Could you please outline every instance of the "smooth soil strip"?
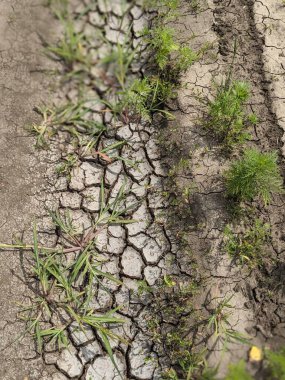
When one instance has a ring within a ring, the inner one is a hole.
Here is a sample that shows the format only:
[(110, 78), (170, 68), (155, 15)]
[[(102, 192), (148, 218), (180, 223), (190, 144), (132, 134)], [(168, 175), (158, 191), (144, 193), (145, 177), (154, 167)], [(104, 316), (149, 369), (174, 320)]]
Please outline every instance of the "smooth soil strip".
[[(29, 230), (35, 216), (40, 214), (42, 206), (36, 199), (37, 192), (45, 187), (44, 172), (47, 168), (42, 164), (33, 149), (34, 139), (27, 136), (24, 126), (35, 121), (34, 106), (47, 98), (48, 77), (40, 71), (51, 68), (50, 62), (42, 53), (42, 47), (39, 35), (47, 39), (50, 28), (54, 23), (47, 10), (40, 5), (42, 1), (28, 0), (5, 0), (0, 2), (0, 151), (0, 242), (10, 242), (14, 234), (24, 231)], [(41, 359), (37, 357), (34, 347), (34, 343), (29, 337), (12, 345), (8, 345), (23, 333), (25, 325), (16, 320), (18, 308), (17, 302), (24, 302), (24, 296), (29, 294), (27, 287), (23, 282), (21, 259), (17, 252), (0, 252), (0, 321), (1, 335), (0, 376), (1, 380), (40, 380), (52, 378)]]

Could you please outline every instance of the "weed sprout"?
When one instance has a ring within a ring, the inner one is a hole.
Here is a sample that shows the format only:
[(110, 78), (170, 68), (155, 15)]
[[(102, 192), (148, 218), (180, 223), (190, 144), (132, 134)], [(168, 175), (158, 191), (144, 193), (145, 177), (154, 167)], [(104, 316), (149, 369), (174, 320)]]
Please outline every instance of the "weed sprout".
[(276, 152), (263, 153), (256, 149), (247, 149), (241, 159), (233, 162), (230, 168), (226, 174), (226, 186), (228, 195), (240, 201), (251, 201), (256, 198), (258, 198), (267, 206), (271, 200), (272, 193), (280, 194), (284, 192), (283, 185), (283, 180), (277, 162), (278, 157)]
[(206, 126), (213, 134), (224, 146), (226, 150), (231, 150), (235, 145), (244, 143), (250, 136), (246, 129), (249, 123), (254, 124), (258, 121), (255, 115), (247, 116), (243, 107), (250, 97), (250, 91), (249, 86), (246, 82), (238, 81), (234, 81), (231, 83), (227, 81), (218, 87), (216, 94), (213, 100), (209, 102), (208, 109), (208, 115), (206, 123)]

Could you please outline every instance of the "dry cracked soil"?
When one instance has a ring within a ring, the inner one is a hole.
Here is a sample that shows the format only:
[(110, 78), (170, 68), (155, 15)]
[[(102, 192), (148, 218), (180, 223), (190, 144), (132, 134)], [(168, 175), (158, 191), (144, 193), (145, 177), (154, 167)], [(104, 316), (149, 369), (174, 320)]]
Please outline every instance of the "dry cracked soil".
[[(231, 159), (222, 154), (218, 143), (206, 133), (203, 124), (205, 108), (201, 99), (211, 98), (215, 87), (232, 67), (233, 77), (250, 83), (252, 95), (246, 109), (259, 117), (258, 125), (252, 128), (248, 146), (257, 147), (262, 151), (277, 150), (282, 174), (285, 174), (284, 157), (285, 102), (284, 69), (284, 34), (285, 6), (281, 0), (213, 0), (181, 1), (177, 14), (167, 22), (174, 29), (180, 41), (187, 43), (196, 51), (206, 45), (210, 48), (181, 75), (177, 98), (166, 103), (176, 119), (167, 121), (156, 115), (152, 122), (132, 120), (126, 115), (117, 120), (105, 103), (114, 96), (109, 89), (114, 83), (113, 65), (102, 65), (101, 60), (116, 46), (129, 38), (132, 47), (141, 49), (140, 61), (132, 63), (128, 74), (134, 81), (147, 71), (149, 57), (141, 36), (144, 27), (152, 25), (155, 12), (144, 10), (140, 1), (70, 1), (76, 31), (90, 39), (89, 54), (93, 57), (90, 72), (83, 80), (87, 97), (98, 100), (89, 108), (88, 117), (106, 128), (98, 135), (94, 150), (84, 155), (65, 130), (51, 137), (49, 150), (35, 149), (35, 139), (25, 127), (42, 121), (32, 109), (42, 103), (77, 102), (82, 93), (82, 86), (68, 80), (62, 69), (63, 82), (52, 72), (61, 66), (43, 53), (43, 44), (56, 42), (62, 31), (59, 21), (40, 0), (1, 0), (0, 5), (0, 140), (0, 241), (7, 243), (21, 239), (31, 243), (33, 222), (37, 222), (40, 244), (51, 247), (65, 246), (69, 249), (65, 259), (70, 268), (78, 253), (65, 244), (57, 226), (53, 225), (49, 210), (56, 210), (63, 216), (68, 215), (79, 234), (86, 236), (92, 232), (100, 211), (100, 189), (105, 185), (107, 202), (113, 202), (124, 186), (126, 195), (123, 201), (127, 217), (137, 222), (129, 224), (110, 224), (96, 232), (95, 248), (102, 260), (100, 269), (114, 276), (118, 282), (105, 278), (95, 284), (90, 308), (103, 314), (113, 309), (126, 323), (112, 329), (128, 341), (111, 341), (114, 358), (123, 379), (142, 380), (162, 379), (162, 373), (171, 366), (174, 359), (168, 352), (167, 338), (183, 324), (183, 340), (191, 341), (191, 349), (207, 350), (206, 357), (210, 366), (219, 365), (219, 378), (223, 378), (230, 362), (248, 358), (249, 346), (230, 342), (226, 351), (222, 340), (206, 330), (209, 317), (222, 300), (229, 298), (234, 310), (229, 317), (230, 328), (251, 337), (250, 345), (275, 349), (285, 344), (284, 276), (285, 228), (284, 195), (276, 195), (266, 208), (254, 201), (255, 216), (271, 226), (271, 237), (263, 247), (265, 259), (261, 269), (237, 265), (223, 250), (224, 229), (232, 220), (222, 174), (239, 153), (235, 150)], [(94, 328), (83, 332), (70, 323), (65, 331), (71, 344), (59, 352), (48, 341), (40, 355), (32, 337), (28, 334), (22, 337), (26, 324), (18, 318), (19, 305), (33, 302), (35, 291), (28, 269), (27, 251), (2, 250), (0, 254), (0, 325), (1, 331), (0, 380), (119, 380), (120, 376), (115, 368), (98, 333)], [(59, 176), (58, 165), (72, 157), (76, 160), (67, 176)], [(257, 379), (265, 379), (259, 367), (247, 365)], [(118, 143), (119, 149), (110, 161), (112, 150), (107, 148)], [(44, 321), (47, 326), (56, 327), (56, 317)], [(87, 283), (79, 279), (76, 285), (82, 290)], [(190, 284), (199, 284), (195, 293)]]

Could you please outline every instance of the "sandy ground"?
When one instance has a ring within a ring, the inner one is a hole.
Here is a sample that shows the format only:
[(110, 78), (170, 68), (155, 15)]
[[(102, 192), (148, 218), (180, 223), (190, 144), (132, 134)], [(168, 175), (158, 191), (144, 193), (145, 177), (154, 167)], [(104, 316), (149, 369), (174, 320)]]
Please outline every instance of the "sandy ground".
[[(41, 53), (42, 47), (39, 36), (46, 38), (53, 21), (47, 10), (40, 5), (40, 1), (28, 0), (5, 0), (0, 2), (0, 127), (0, 242), (11, 242), (14, 234), (18, 233), (30, 227), (34, 217), (41, 212), (41, 208), (35, 197), (36, 192), (45, 187), (43, 174), (46, 169), (35, 156), (33, 148), (34, 139), (28, 136), (23, 127), (35, 121), (36, 116), (33, 107), (41, 101), (47, 98), (48, 78), (42, 71), (50, 66), (47, 58)], [(1, 380), (44, 379), (46, 374), (41, 358), (37, 358), (32, 342), (28, 339), (8, 345), (22, 334), (24, 326), (16, 321), (17, 303), (22, 302), (27, 290), (22, 280), (22, 273), (20, 257), (17, 252), (2, 252), (0, 264), (0, 317), (1, 335), (0, 376)]]

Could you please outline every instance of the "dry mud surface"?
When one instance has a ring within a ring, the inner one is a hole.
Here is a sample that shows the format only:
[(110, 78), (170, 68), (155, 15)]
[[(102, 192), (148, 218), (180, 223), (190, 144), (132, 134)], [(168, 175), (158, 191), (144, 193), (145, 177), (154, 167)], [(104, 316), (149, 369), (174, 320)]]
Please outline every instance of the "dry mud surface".
[[(110, 164), (97, 156), (81, 157), (69, 141), (69, 135), (62, 133), (59, 140), (53, 139), (50, 152), (40, 153), (32, 148), (34, 141), (23, 128), (35, 119), (31, 108), (48, 97), (46, 91), (50, 78), (40, 70), (52, 67), (50, 61), (40, 54), (41, 47), (39, 35), (48, 40), (52, 39), (48, 32), (56, 22), (47, 10), (33, 0), (0, 2), (0, 45), (1, 137), (0, 156), (1, 241), (11, 241), (13, 234), (26, 230), (27, 239), (33, 219), (38, 217), (41, 243), (53, 245), (60, 243), (60, 236), (52, 224), (46, 207), (57, 209), (63, 214), (68, 210), (75, 225), (85, 233), (89, 231), (98, 213), (100, 185), (103, 179), (110, 200), (114, 199), (123, 184), (128, 191), (126, 206), (132, 206), (129, 214), (137, 223), (120, 226), (110, 226), (98, 235), (96, 247), (105, 261), (101, 269), (122, 280), (121, 286), (105, 279), (97, 287), (93, 308), (103, 313), (120, 305), (118, 312), (127, 322), (114, 330), (128, 339), (130, 345), (114, 342), (113, 349), (116, 361), (124, 379), (142, 380), (161, 379), (161, 373), (170, 363), (165, 347), (154, 339), (151, 321), (162, 334), (175, 328), (181, 319), (188, 318), (186, 336), (193, 341), (193, 347), (209, 349), (208, 359), (211, 366), (220, 363), (220, 376), (225, 374), (228, 363), (247, 356), (248, 346), (232, 344), (226, 353), (212, 335), (203, 335), (196, 319), (192, 317), (192, 305), (169, 316), (169, 309), (180, 304), (175, 298), (176, 291), (194, 280), (199, 283), (200, 289), (192, 301), (198, 320), (206, 320), (219, 301), (228, 296), (236, 307), (230, 321), (234, 329), (252, 336), (252, 344), (277, 347), (285, 342), (284, 284), (284, 196), (276, 196), (266, 209), (257, 208), (258, 218), (271, 224), (272, 238), (265, 248), (267, 260), (261, 270), (243, 268), (234, 264), (222, 249), (224, 226), (231, 221), (224, 193), (222, 173), (229, 163), (217, 146), (204, 132), (199, 123), (204, 111), (197, 97), (210, 97), (214, 81), (221, 81), (233, 59), (233, 40), (237, 40), (237, 53), (233, 68), (234, 78), (248, 81), (251, 85), (252, 95), (248, 108), (259, 116), (259, 124), (252, 132), (250, 144), (264, 150), (278, 149), (283, 174), (284, 164), (283, 130), (285, 119), (283, 64), (284, 56), (283, 38), (285, 9), (279, 1), (202, 1), (197, 13), (188, 1), (182, 2), (180, 15), (172, 23), (181, 40), (190, 40), (191, 48), (198, 49), (207, 42), (213, 47), (181, 77), (181, 82), (186, 85), (179, 91), (177, 100), (168, 106), (177, 118), (172, 122), (158, 124), (118, 122), (100, 106), (92, 109), (92, 117), (108, 127), (98, 142), (99, 149), (123, 140), (129, 142), (119, 150), (124, 161), (118, 160)], [(26, 291), (21, 258), (17, 253), (1, 252), (0, 318), (2, 330), (0, 372), (0, 379), (30, 380), (45, 379), (120, 380), (96, 332), (90, 330), (86, 335), (69, 328), (71, 346), (59, 353), (48, 344), (41, 358), (35, 351), (31, 340), (27, 338), (5, 349), (25, 328), (17, 320), (17, 308), (14, 302), (22, 302)], [(128, 5), (123, 24), (118, 21), (126, 9), (118, 0), (111, 6), (99, 0), (77, 23), (77, 29), (90, 36), (101, 30), (110, 44), (122, 42), (131, 25), (133, 44), (137, 46), (141, 29), (149, 23), (150, 15), (144, 15), (140, 5)], [(176, 285), (163, 294), (152, 292), (139, 295), (139, 283), (155, 288), (167, 274), (175, 279)], [(69, 178), (55, 176), (56, 165), (70, 153), (79, 156)], [(108, 82), (100, 66), (94, 66), (92, 74), (97, 80), (92, 96), (104, 97)], [(194, 186), (181, 215), (171, 202), (177, 191)], [(58, 95), (60, 101), (77, 99), (78, 93), (71, 85), (65, 84)], [(101, 40), (94, 38), (94, 56), (102, 59), (106, 49)], [(144, 67), (144, 61), (132, 68), (132, 75), (137, 78)], [(179, 245), (180, 231), (186, 231), (187, 250)], [(89, 2), (74, 4), (74, 11), (78, 16)], [(182, 168), (177, 163), (190, 155), (192, 164)], [(169, 173), (175, 171), (175, 188), (169, 188)], [(137, 167), (128, 166), (127, 160), (137, 161)]]
[[(44, 190), (49, 191), (44, 176), (47, 167), (33, 149), (34, 139), (30, 137), (23, 127), (37, 120), (32, 108), (40, 101), (47, 100), (47, 92), (48, 80), (40, 71), (51, 67), (50, 63), (41, 55), (42, 46), (39, 34), (46, 38), (51, 38), (47, 25), (55, 25), (47, 10), (42, 7), (38, 1), (28, 0), (19, 1), (15, 0), (2, 0), (0, 4), (0, 92), (1, 96), (0, 117), (0, 195), (1, 242), (11, 241), (13, 235), (23, 233), (28, 234), (34, 217), (41, 215), (44, 204), (40, 201), (39, 192), (44, 198)], [(0, 379), (13, 379), (22, 380), (26, 378), (33, 379), (50, 379), (49, 371), (35, 351), (33, 340), (29, 338), (11, 343), (20, 337), (25, 329), (24, 324), (17, 319), (18, 304), (24, 301), (29, 292), (24, 280), (20, 255), (15, 252), (1, 252), (0, 269), (0, 300), (1, 340)]]
[[(192, 159), (192, 165), (188, 173), (183, 172), (179, 182), (182, 189), (189, 180), (198, 185), (198, 192), (194, 193), (192, 206), (197, 224), (203, 225), (201, 230), (193, 230), (189, 238), (190, 245), (194, 243), (194, 252), (200, 253), (200, 270), (204, 277), (205, 297), (204, 305), (210, 305), (230, 295), (236, 309), (231, 321), (237, 330), (249, 333), (253, 338), (252, 342), (258, 345), (267, 344), (272, 347), (284, 343), (283, 267), (284, 237), (284, 197), (276, 197), (268, 209), (259, 211), (259, 218), (272, 225), (272, 238), (270, 243), (265, 249), (267, 259), (261, 271), (240, 269), (221, 251), (224, 226), (231, 221), (224, 195), (222, 173), (230, 162), (221, 155), (219, 149), (198, 126), (196, 121), (203, 117), (203, 110), (197, 96), (211, 97), (213, 89), (213, 81), (219, 82), (222, 76), (226, 76), (233, 59), (234, 41), (237, 41), (237, 52), (233, 67), (233, 76), (237, 79), (245, 80), (251, 85), (252, 95), (248, 109), (260, 117), (258, 125), (252, 132), (251, 145), (259, 147), (263, 151), (274, 149), (278, 150), (281, 166), (284, 165), (283, 130), (283, 69), (282, 62), (283, 52), (280, 38), (282, 34), (284, 7), (276, 1), (230, 1), (216, 1), (204, 5), (204, 10), (196, 17), (185, 15), (184, 19), (179, 19), (181, 25), (176, 27), (184, 38), (192, 33), (199, 36), (193, 41), (193, 46), (208, 42), (213, 42), (214, 57), (195, 64), (182, 78), (182, 82), (189, 84), (188, 88), (179, 93), (177, 119), (173, 124), (180, 125), (181, 134), (176, 142), (181, 151), (177, 154), (177, 160), (188, 151)], [(239, 357), (246, 357), (246, 348), (235, 344), (228, 353), (220, 353), (218, 345), (210, 339), (209, 348), (213, 350), (209, 358), (210, 363), (215, 364), (221, 360), (220, 372), (224, 374), (228, 363)], [(177, 135), (177, 128), (175, 132), (167, 136), (172, 142)], [(209, 254), (205, 256), (203, 252), (208, 249)]]

